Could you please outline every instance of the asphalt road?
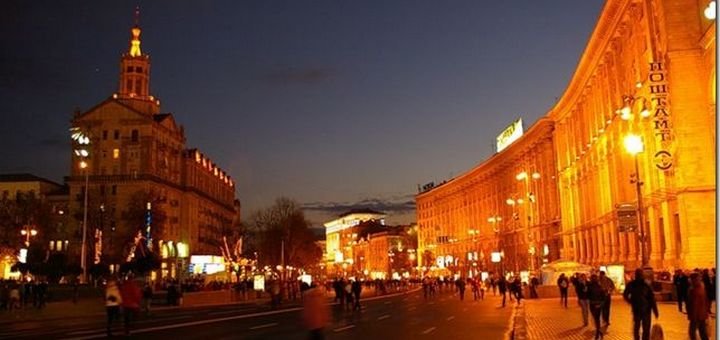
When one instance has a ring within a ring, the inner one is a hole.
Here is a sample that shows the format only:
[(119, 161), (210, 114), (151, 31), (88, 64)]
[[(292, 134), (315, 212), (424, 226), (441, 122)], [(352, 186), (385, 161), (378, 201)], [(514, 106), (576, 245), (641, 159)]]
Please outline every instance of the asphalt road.
[[(364, 308), (360, 311), (345, 311), (336, 305), (331, 306), (332, 322), (325, 330), (326, 339), (463, 339), (480, 338), (484, 340), (503, 339), (510, 325), (511, 307), (501, 308), (499, 299), (491, 294), (483, 301), (472, 301), (472, 294), (468, 291), (463, 302), (452, 292), (446, 291), (429, 300), (424, 299), (420, 290), (415, 292), (368, 298), (361, 302)], [(131, 338), (144, 339), (306, 339), (307, 335), (301, 320), (301, 310), (299, 306), (288, 305), (284, 309), (272, 310), (263, 305), (238, 305), (174, 310), (159, 312), (154, 315), (136, 320)], [(0, 331), (0, 338), (86, 339), (105, 338), (104, 319), (100, 316), (90, 318), (48, 321), (41, 323), (25, 322), (18, 324), (2, 324)], [(121, 334), (119, 322), (116, 334)]]

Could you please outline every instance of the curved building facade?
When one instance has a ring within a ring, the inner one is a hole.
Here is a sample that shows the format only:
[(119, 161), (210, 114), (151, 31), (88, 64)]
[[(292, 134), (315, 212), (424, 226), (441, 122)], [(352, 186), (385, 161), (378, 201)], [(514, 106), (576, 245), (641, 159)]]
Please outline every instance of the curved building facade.
[(631, 267), (648, 264), (658, 268), (710, 267), (715, 258), (716, 240), (715, 182), (716, 160), (716, 68), (714, 11), (707, 11), (710, 0), (608, 0), (567, 88), (554, 107), (527, 132), (509, 146), (467, 172), (436, 187), (428, 186), (416, 196), (420, 267), (444, 267), (455, 273), (471, 273), (476, 268), (493, 270), (495, 265), (488, 260), (492, 252), (503, 253), (501, 265), (507, 270), (535, 269), (544, 262), (560, 258), (595, 265), (622, 264)]
[[(449, 181), (418, 194), (416, 198), (418, 225), (418, 264), (426, 269), (446, 269), (451, 272), (474, 275), (481, 271), (492, 271), (504, 266), (508, 271), (539, 267), (542, 263), (559, 258), (561, 241), (558, 237), (560, 213), (557, 186), (555, 151), (552, 140), (554, 122), (544, 117), (534, 124), (522, 137), (471, 170)], [(503, 253), (502, 261), (494, 263), (490, 257), (493, 252)]]

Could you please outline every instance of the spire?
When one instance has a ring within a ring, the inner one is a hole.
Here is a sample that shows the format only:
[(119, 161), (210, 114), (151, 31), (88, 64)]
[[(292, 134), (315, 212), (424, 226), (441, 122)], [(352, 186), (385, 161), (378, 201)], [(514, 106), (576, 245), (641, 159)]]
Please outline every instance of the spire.
[(120, 61), (120, 74), (118, 91), (113, 97), (124, 101), (128, 104), (143, 112), (157, 113), (160, 104), (158, 99), (150, 94), (150, 56), (142, 53), (140, 47), (140, 38), (141, 30), (139, 26), (139, 22), (140, 8), (136, 7), (134, 13), (134, 25), (131, 29), (131, 35), (129, 51), (123, 54)]
[(131, 38), (129, 54), (132, 57), (138, 57), (142, 55), (140, 47), (141, 42), (140, 39), (141, 30), (139, 26), (139, 22), (140, 10), (138, 5), (135, 10), (135, 24), (131, 31)]

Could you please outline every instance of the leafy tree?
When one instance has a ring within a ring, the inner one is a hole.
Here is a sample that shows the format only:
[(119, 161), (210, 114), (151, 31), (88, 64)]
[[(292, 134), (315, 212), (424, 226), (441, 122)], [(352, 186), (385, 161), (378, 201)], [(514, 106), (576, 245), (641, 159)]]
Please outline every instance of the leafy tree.
[(167, 216), (166, 212), (161, 208), (164, 203), (164, 199), (154, 192), (139, 190), (132, 194), (131, 198), (128, 205), (122, 213), (121, 218), (127, 228), (117, 228), (114, 236), (117, 243), (116, 249), (123, 249), (123, 257), (127, 255), (133, 244), (139, 229), (145, 235), (145, 228), (147, 209), (147, 203), (151, 202), (151, 212), (152, 216), (151, 225), (151, 236), (153, 240), (162, 239)]
[(277, 198), (273, 206), (255, 212), (250, 218), (249, 229), (252, 240), (252, 248), (257, 249), (260, 266), (282, 264), (281, 255), (282, 242), (284, 242), (285, 264), (297, 267), (308, 267), (317, 263), (322, 255), (322, 251), (314, 242), (314, 235), (309, 228), (310, 224), (305, 218), (304, 214), (296, 202), (285, 197)]

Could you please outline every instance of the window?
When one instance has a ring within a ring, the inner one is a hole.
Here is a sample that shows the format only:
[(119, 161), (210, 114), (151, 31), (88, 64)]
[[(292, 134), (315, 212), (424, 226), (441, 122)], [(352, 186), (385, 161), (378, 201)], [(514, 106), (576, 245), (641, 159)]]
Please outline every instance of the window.
[(108, 132), (107, 130), (103, 130), (102, 133), (102, 138), (103, 140), (107, 140)]
[(54, 248), (55, 242), (53, 241), (49, 241), (49, 247), (50, 251), (54, 251), (55, 250)]
[(114, 130), (114, 139), (117, 140), (119, 139), (120, 135), (120, 131), (118, 130)]
[(120, 155), (120, 150), (118, 148), (114, 148), (116, 149), (113, 149), (113, 159), (118, 159)]
[(102, 157), (103, 159), (107, 157), (107, 153), (106, 150), (102, 150)]
[(135, 68), (135, 72), (140, 73), (144, 72), (143, 71), (142, 67), (139, 67), (139, 66)]
[(127, 68), (127, 72), (130, 73), (134, 72), (133, 71), (133, 67), (132, 66), (128, 66)]
[(137, 142), (139, 137), (139, 135), (138, 130), (134, 129), (131, 133), (131, 141), (133, 142)]
[(116, 195), (117, 193), (117, 187), (116, 185), (112, 185), (111, 189), (111, 193), (112, 195)]

